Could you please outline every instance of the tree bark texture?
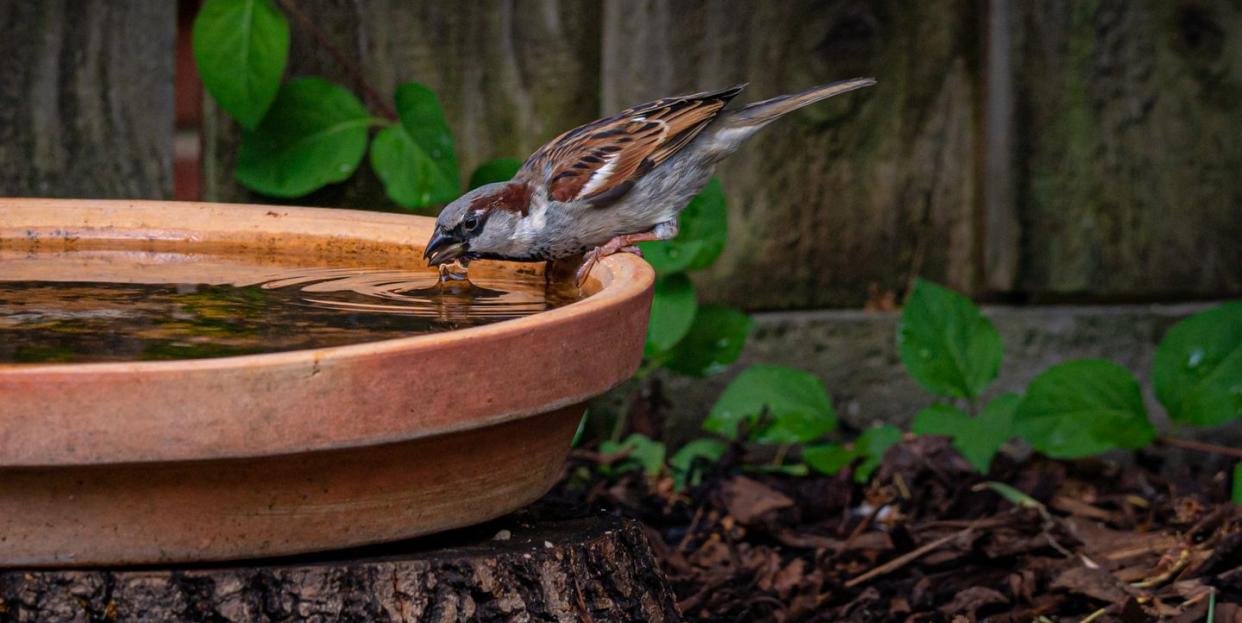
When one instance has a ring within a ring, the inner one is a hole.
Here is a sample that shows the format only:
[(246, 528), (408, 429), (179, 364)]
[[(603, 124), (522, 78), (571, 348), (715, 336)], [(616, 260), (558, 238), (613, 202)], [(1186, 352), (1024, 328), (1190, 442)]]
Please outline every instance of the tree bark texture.
[[(275, 564), (169, 569), (33, 571), (0, 570), (0, 621), (79, 622), (96, 621), (389, 621), (498, 623), (556, 621), (679, 622), (674, 597), (659, 570), (640, 524), (608, 517), (545, 520), (521, 513), (471, 530), (395, 545), (379, 546), (333, 558), (295, 559)], [(500, 529), (511, 533), (509, 540), (495, 540)]]
[(176, 3), (141, 0), (51, 0), (35, 2), (0, 0), (0, 149), (0, 196), (36, 196), (96, 198), (168, 198), (172, 192), (174, 105), (173, 88)]

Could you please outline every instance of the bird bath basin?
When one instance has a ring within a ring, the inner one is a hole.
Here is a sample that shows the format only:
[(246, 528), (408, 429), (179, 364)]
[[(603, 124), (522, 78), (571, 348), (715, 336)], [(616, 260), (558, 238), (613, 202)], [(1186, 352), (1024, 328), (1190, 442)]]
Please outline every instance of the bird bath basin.
[[(442, 304), (438, 332), (414, 335), (399, 323), (375, 332), (350, 333), (345, 325), (323, 329), (321, 318), (298, 318), (293, 330), (268, 332), (263, 354), (208, 353), (207, 358), (176, 359), (177, 349), (152, 349), (128, 335), (115, 341), (159, 354), (112, 361), (0, 363), (0, 566), (73, 566), (221, 560), (301, 553), (395, 540), (480, 522), (521, 507), (542, 495), (558, 477), (586, 400), (625, 380), (640, 363), (654, 274), (641, 259), (624, 254), (603, 260), (584, 287), (586, 298), (535, 314), (468, 328), (476, 314), (469, 303)], [(0, 283), (63, 281), (67, 265), (77, 287), (88, 287), (74, 300), (89, 309), (93, 284), (215, 284), (238, 281), (236, 271), (251, 270), (244, 283), (266, 283), (286, 270), (346, 271), (347, 276), (424, 272), (420, 248), (434, 226), (429, 218), (352, 211), (197, 203), (0, 199)], [(553, 308), (530, 284), (543, 281), (541, 265), (478, 261), (470, 273), (476, 283), (522, 283), (494, 301)], [(155, 300), (139, 287), (134, 311)], [(358, 315), (356, 297), (336, 298)], [(371, 279), (381, 286), (397, 277)]]

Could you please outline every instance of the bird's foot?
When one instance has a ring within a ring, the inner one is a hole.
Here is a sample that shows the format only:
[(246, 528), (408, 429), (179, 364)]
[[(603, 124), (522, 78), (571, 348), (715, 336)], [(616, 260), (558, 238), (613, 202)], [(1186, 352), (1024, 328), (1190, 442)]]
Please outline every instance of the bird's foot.
[(645, 233), (617, 236), (604, 244), (589, 251), (584, 256), (583, 262), (577, 272), (576, 283), (580, 288), (585, 282), (587, 277), (598, 261), (605, 257), (619, 252), (632, 253), (642, 258), (642, 252), (635, 243), (655, 239), (649, 231)]

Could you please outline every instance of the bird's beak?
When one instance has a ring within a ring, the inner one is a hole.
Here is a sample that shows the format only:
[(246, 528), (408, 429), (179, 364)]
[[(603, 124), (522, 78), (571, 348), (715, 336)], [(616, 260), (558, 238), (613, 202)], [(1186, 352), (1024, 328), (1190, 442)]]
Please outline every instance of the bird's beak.
[(465, 254), (467, 247), (467, 243), (460, 240), (450, 233), (446, 233), (442, 228), (437, 226), (431, 238), (426, 245), (424, 256), (429, 265), (436, 266), (451, 262)]

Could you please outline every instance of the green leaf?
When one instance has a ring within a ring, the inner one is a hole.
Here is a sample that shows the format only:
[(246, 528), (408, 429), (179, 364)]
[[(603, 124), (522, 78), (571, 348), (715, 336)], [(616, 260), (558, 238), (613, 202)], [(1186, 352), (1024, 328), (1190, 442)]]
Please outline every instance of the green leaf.
[(802, 456), (804, 462), (814, 469), (833, 476), (858, 459), (864, 459), (853, 474), (856, 483), (866, 482), (881, 462), (887, 450), (900, 441), (902, 434), (899, 428), (889, 425), (883, 425), (868, 429), (858, 436), (849, 448), (835, 444), (823, 444), (804, 448)]
[(863, 432), (854, 442), (855, 451), (865, 458), (854, 473), (854, 478), (856, 482), (862, 483), (868, 481), (873, 471), (881, 464), (884, 456), (889, 448), (901, 441), (902, 433), (900, 429), (891, 425), (883, 425), (870, 428)]
[(1152, 376), (1155, 393), (1174, 421), (1201, 426), (1219, 425), (1242, 417), (1242, 301), (1224, 304), (1191, 316), (1170, 329), (1161, 343), (1154, 358)]
[(994, 481), (988, 481), (974, 486), (972, 489), (977, 491), (990, 490), (1000, 495), (1005, 499), (1016, 506), (1041, 510), (1045, 509), (1044, 505), (1026, 493), (1012, 486), (1005, 483)]
[(289, 26), (283, 13), (269, 0), (206, 0), (195, 19), (192, 30), (192, 51), (199, 74), (205, 87), (222, 109), (247, 130), (257, 127), (276, 97), (286, 65), (289, 46)]
[(1139, 385), (1129, 371), (1111, 362), (1100, 360), (1080, 360), (1061, 364), (1046, 371), (1033, 380), (1017, 409), (1014, 420), (1015, 432), (1039, 451), (1053, 458), (1079, 458), (1118, 448), (1142, 448), (1154, 440), (1155, 430), (1147, 419)]
[(925, 408), (916, 415), (912, 429), (917, 434), (946, 436), (952, 438), (954, 447), (978, 472), (987, 473), (992, 460), (999, 449), (1013, 434), (1013, 414), (1021, 400), (1019, 394), (1007, 393), (992, 400), (976, 419), (954, 407), (942, 404), (935, 404)]
[(669, 463), (675, 474), (674, 482), (676, 489), (683, 490), (687, 485), (696, 486), (701, 482), (701, 472), (695, 468), (697, 461), (705, 461), (711, 463), (718, 461), (728, 448), (727, 444), (716, 439), (700, 438), (689, 442), (674, 454)]
[(792, 368), (762, 364), (756, 364), (741, 372), (727, 387), (711, 410), (703, 425), (705, 429), (733, 439), (737, 436), (739, 424), (746, 421), (751, 431), (750, 441), (762, 443), (805, 443), (816, 439), (831, 431), (836, 426), (836, 417), (829, 397), (820, 380), (812, 374)]
[(665, 445), (646, 436), (635, 432), (621, 442), (606, 441), (601, 444), (600, 449), (601, 454), (613, 454), (630, 449), (630, 453), (615, 466), (615, 472), (622, 472), (631, 469), (640, 469), (650, 476), (658, 476), (663, 467), (666, 451)]
[(691, 266), (700, 250), (704, 247), (704, 242), (699, 240), (681, 240), (676, 239), (669, 241), (645, 242), (639, 244), (643, 257), (655, 270), (658, 275), (670, 275), (686, 270)]
[(571, 447), (578, 447), (585, 433), (588, 416), (588, 412), (584, 412), (582, 415), (574, 436), (571, 442)]
[(698, 306), (693, 285), (683, 272), (656, 278), (646, 345), (649, 355), (669, 351), (688, 333), (694, 320)]
[(711, 305), (706, 305), (699, 308), (688, 332), (669, 354), (668, 359), (663, 362), (666, 367), (676, 372), (696, 376), (704, 376), (717, 373), (725, 369), (737, 359), (753, 326), (753, 320), (747, 315), (734, 309)]
[(679, 234), (674, 240), (640, 243), (645, 258), (660, 275), (683, 270), (691, 270), (705, 268), (711, 265), (722, 252), (727, 236), (727, 210), (723, 189), (718, 179), (713, 178), (679, 215)]
[(287, 198), (304, 195), (328, 184), (343, 181), (353, 174), (365, 153), (370, 116), (356, 97), (342, 87), (318, 78), (302, 78), (283, 84), (269, 113), (254, 131), (244, 131), (238, 157), (236, 177), (247, 188), (268, 195)]
[(384, 183), (387, 195), (401, 206), (415, 210), (452, 201), (459, 193), (457, 164), (452, 139), (437, 98), (432, 91), (417, 83), (405, 83), (398, 87), (396, 93), (396, 105), (402, 123), (386, 128), (377, 135), (371, 151), (371, 164)]
[(1232, 493), (1231, 499), (1234, 504), (1242, 505), (1242, 462), (1240, 462), (1235, 465), (1233, 472)]
[(976, 426), (973, 434), (959, 441), (959, 449), (971, 464), (982, 474), (988, 473), (992, 461), (999, 449), (1014, 436), (1014, 419), (1017, 408), (1023, 399), (1022, 395), (1015, 393), (1006, 393), (996, 397), (985, 406), (983, 410), (975, 420)]
[(439, 175), (429, 168), (427, 159), (419, 158), (417, 148), (403, 127), (397, 123), (380, 131), (372, 142), (370, 153), (371, 166), (384, 184), (386, 195), (396, 203), (417, 213), (434, 214), (434, 210), (423, 209), (432, 204), (452, 200), (443, 198), (433, 203), (430, 191), (425, 182)]
[(919, 278), (902, 312), (898, 333), (898, 344), (901, 358), (911, 376), (930, 392), (949, 397), (976, 397), (997, 376), (1002, 358), (1002, 347), (998, 333), (992, 324), (969, 299), (953, 291)]
[(813, 446), (808, 446), (803, 449), (802, 456), (803, 461), (812, 468), (824, 474), (835, 475), (859, 457), (855, 450), (839, 444), (820, 444)]
[(965, 428), (973, 423), (973, 419), (967, 414), (956, 407), (940, 403), (936, 403), (921, 409), (915, 416), (912, 426), (912, 432), (921, 435), (931, 435), (944, 436), (953, 438)]
[(509, 181), (514, 177), (524, 162), (514, 158), (499, 158), (482, 163), (473, 173), (469, 182), (470, 190), (490, 183)]

